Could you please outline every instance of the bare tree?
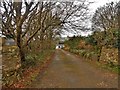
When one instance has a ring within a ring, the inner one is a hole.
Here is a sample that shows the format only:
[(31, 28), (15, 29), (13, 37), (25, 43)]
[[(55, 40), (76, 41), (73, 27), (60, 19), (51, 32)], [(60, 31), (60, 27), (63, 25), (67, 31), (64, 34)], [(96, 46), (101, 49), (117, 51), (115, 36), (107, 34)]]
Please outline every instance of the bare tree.
[[(118, 34), (119, 32), (118, 37), (118, 54), (120, 54), (120, 0), (116, 6), (118, 9), (117, 8), (118, 13), (117, 11), (118, 19)], [(118, 58), (120, 58), (120, 55), (118, 55)], [(120, 62), (119, 60), (118, 62)], [(120, 64), (119, 65), (120, 67)]]
[(27, 46), (31, 43), (29, 42), (33, 42), (33, 37), (35, 40), (35, 38), (41, 41), (40, 45), (41, 43), (41, 46), (44, 40), (49, 41), (51, 41), (56, 32), (57, 33), (61, 32), (62, 29), (64, 29), (67, 31), (73, 31), (82, 30), (83, 26), (84, 27), (82, 22), (86, 19), (87, 19), (88, 8), (87, 8), (90, 3), (85, 0), (78, 2), (47, 2), (49, 1), (41, 2), (31, 2), (33, 1), (27, 2), (26, 0), (23, 2), (13, 2), (15, 1), (7, 2), (7, 0), (3, 2), (1, 2), (2, 14), (2, 34), (6, 36), (14, 39), (19, 49), (20, 61), (21, 59), (22, 66), (25, 61), (25, 52), (26, 46)]
[(92, 19), (93, 29), (98, 30), (107, 30), (112, 28), (116, 28), (118, 26), (117, 19), (117, 14), (116, 3), (110, 2), (112, 3), (107, 3), (107, 4), (97, 9)]
[(25, 7), (24, 5), (25, 9), (24, 7), (24, 12), (22, 11), (23, 9), (23, 4), (22, 0), (21, 2), (9, 2), (5, 1), (3, 2), (2, 3), (2, 10), (3, 8), (2, 15), (2, 34), (8, 37), (10, 37), (14, 39), (15, 40), (17, 45), (19, 49), (19, 53), (21, 62), (22, 64), (25, 60), (25, 56), (23, 46), (22, 31), (23, 33), (23, 24), (25, 20), (27, 20), (29, 14), (33, 14), (31, 13), (34, 12), (36, 9), (39, 3), (37, 3), (34, 7), (33, 4), (35, 3), (31, 2), (30, 3), (24, 2)]
[(97, 9), (92, 19), (92, 27), (95, 32), (94, 35), (95, 40), (96, 40), (98, 45), (97, 45), (99, 48), (99, 53), (98, 58), (99, 56), (98, 61), (99, 61), (101, 55), (101, 51), (103, 46), (112, 47), (116, 44), (118, 38), (117, 34), (118, 32), (118, 17), (119, 15), (117, 14), (118, 10), (118, 7), (116, 7), (116, 3), (110, 2), (112, 3), (107, 3), (107, 4)]

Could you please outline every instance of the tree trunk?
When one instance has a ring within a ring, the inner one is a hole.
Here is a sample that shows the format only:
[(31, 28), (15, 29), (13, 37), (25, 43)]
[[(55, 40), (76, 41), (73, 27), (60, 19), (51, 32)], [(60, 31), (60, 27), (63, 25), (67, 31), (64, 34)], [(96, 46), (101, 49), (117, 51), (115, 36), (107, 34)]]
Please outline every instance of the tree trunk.
[(118, 61), (118, 65), (120, 66), (120, 1), (118, 4), (118, 34), (119, 32), (118, 37), (118, 59), (119, 57)]
[(21, 63), (21, 65), (23, 65), (25, 61), (25, 54), (22, 48), (19, 48), (19, 52)]
[(18, 26), (17, 33), (17, 45), (19, 49), (19, 55), (21, 63), (22, 68), (23, 67), (25, 60), (25, 58), (24, 47), (22, 47), (22, 43), (21, 34), (22, 29), (21, 31), (21, 26)]
[(102, 46), (100, 46), (100, 52), (99, 50), (98, 60), (97, 60), (99, 63), (100, 59), (102, 50)]
[(118, 4), (118, 28), (120, 32), (120, 1)]

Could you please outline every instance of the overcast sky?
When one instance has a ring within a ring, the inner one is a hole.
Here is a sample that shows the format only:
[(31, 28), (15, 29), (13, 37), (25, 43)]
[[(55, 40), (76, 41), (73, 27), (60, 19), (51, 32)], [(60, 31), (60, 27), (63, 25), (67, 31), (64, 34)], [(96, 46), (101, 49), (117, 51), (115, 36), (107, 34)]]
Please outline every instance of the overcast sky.
[[(120, 0), (88, 0), (86, 1), (95, 2), (93, 3), (89, 6), (91, 14), (95, 14), (92, 12), (95, 12), (96, 9), (101, 6), (105, 5), (107, 3), (114, 2), (118, 2)], [(80, 34), (83, 36), (88, 36), (86, 35), (91, 34), (91, 32), (81, 32)], [(68, 33), (68, 37), (69, 36), (73, 36), (73, 34)], [(61, 36), (66, 37), (67, 35), (63, 35)], [(79, 1), (80, 0), (78, 0), (78, 1)], [(67, 33), (66, 32), (66, 34), (67, 34)]]
[(90, 7), (91, 11), (95, 11), (98, 7), (105, 5), (107, 3), (114, 2), (118, 2), (120, 0), (89, 0), (87, 1), (93, 2), (94, 2), (94, 3), (90, 5)]
[[(105, 5), (106, 3), (110, 3), (110, 2), (118, 2), (119, 0), (87, 0), (87, 1), (94, 2), (93, 4), (91, 4), (89, 7), (90, 9), (91, 14), (95, 14), (93, 12), (95, 12), (96, 9), (99, 7)], [(67, 34), (66, 32), (67, 35), (62, 35), (63, 37), (65, 37), (69, 35), (69, 36), (73, 36), (73, 34), (70, 34), (70, 33)], [(90, 32), (87, 33), (86, 32), (84, 33), (84, 32), (81, 32), (81, 35), (85, 35), (86, 36), (87, 34), (90, 33)], [(36, 2), (37, 0), (35, 0)], [(79, 1), (79, 0), (76, 1)], [(1, 1), (1, 0), (0, 0)], [(29, 0), (28, 1), (29, 1)], [(39, 1), (39, 0), (38, 0)], [(59, 1), (59, 0), (58, 0)], [(69, 0), (68, 0), (69, 1)]]

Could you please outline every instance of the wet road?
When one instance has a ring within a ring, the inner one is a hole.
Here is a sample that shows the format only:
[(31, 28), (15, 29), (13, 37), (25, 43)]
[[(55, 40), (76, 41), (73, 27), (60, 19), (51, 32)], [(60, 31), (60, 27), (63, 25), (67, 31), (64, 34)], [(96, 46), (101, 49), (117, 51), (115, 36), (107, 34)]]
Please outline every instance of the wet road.
[(30, 87), (31, 88), (117, 88), (118, 86), (118, 78), (116, 74), (111, 73), (104, 70), (98, 69), (86, 62), (84, 62), (82, 58), (79, 58), (72, 54), (62, 50), (56, 50), (56, 53), (53, 59), (53, 61), (48, 68), (42, 75), (40, 74), (33, 82)]

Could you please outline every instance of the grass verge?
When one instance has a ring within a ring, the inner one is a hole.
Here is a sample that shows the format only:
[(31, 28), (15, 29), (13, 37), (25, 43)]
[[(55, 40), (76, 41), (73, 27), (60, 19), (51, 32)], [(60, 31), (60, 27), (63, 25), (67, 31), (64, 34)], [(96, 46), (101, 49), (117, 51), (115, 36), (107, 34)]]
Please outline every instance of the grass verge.
[[(79, 57), (80, 57), (84, 58), (84, 62), (85, 61), (92, 65), (92, 66), (96, 66), (94, 67), (104, 69), (117, 74), (120, 73), (120, 66), (108, 64), (106, 64), (99, 62), (96, 60), (86, 57), (85, 58), (83, 54), (82, 56), (83, 52), (82, 51), (79, 55), (79, 53), (72, 50), (67, 51), (70, 52), (78, 56)], [(77, 51), (78, 51), (78, 50), (77, 49)]]

